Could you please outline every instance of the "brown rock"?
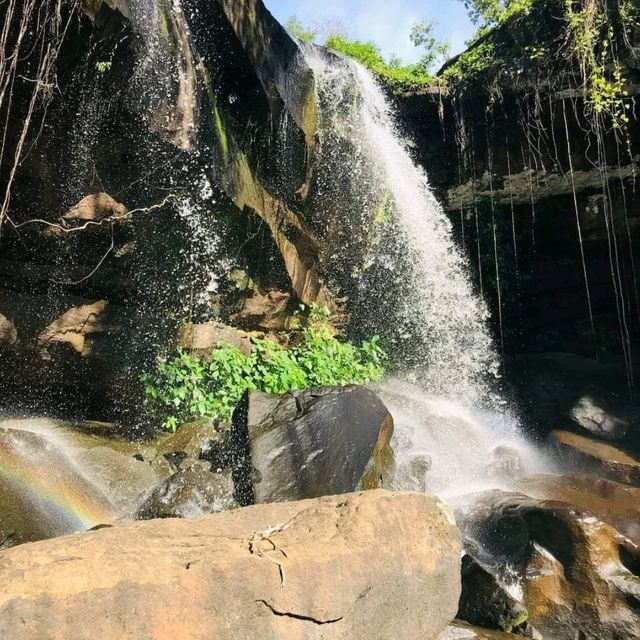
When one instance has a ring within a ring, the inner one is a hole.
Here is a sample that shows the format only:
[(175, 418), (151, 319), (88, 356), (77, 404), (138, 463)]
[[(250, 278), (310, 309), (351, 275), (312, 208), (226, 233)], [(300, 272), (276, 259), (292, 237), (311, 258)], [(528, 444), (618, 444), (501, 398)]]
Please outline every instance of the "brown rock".
[(17, 341), (18, 336), (16, 328), (14, 324), (8, 318), (1, 314), (0, 315), (0, 343), (15, 344)]
[(109, 195), (105, 193), (99, 193), (86, 196), (77, 204), (68, 211), (63, 217), (66, 221), (93, 222), (99, 222), (105, 219), (116, 219), (125, 217), (128, 212), (127, 208), (123, 204), (119, 203)]
[(109, 304), (105, 301), (99, 301), (92, 304), (71, 308), (40, 334), (39, 339), (40, 343), (62, 342), (71, 344), (75, 350), (86, 356), (90, 349), (86, 339), (87, 336), (100, 330), (101, 317)]
[(629, 427), (629, 419), (621, 407), (612, 405), (612, 399), (619, 399), (611, 393), (608, 394), (592, 387), (580, 395), (572, 407), (569, 415), (575, 423), (598, 438), (615, 441), (625, 436)]
[(601, 478), (583, 475), (569, 476), (540, 476), (521, 477), (515, 481), (514, 488), (527, 495), (538, 500), (548, 500), (562, 502), (589, 513), (613, 527), (640, 547), (640, 489), (621, 484)]
[(589, 640), (634, 640), (640, 636), (640, 614), (636, 605), (640, 591), (640, 549), (590, 512), (562, 502), (536, 500), (520, 494), (495, 491), (482, 495), (463, 526), (467, 537), (475, 542), (474, 554), (482, 559), (483, 567), (492, 570), (498, 584), (515, 594), (527, 613), (521, 619), (538, 637), (556, 640), (574, 640), (579, 637)]
[(284, 331), (289, 328), (291, 295), (287, 293), (273, 290), (264, 295), (257, 293), (245, 299), (242, 310), (231, 317), (231, 321), (241, 326), (256, 330), (273, 331)]
[(0, 554), (0, 637), (15, 640), (139, 640), (247, 640), (281, 640), (285, 638), (304, 640), (435, 640), (455, 615), (459, 593), (460, 538), (446, 507), (435, 498), (425, 494), (396, 494), (376, 491), (309, 501), (258, 506), (194, 520), (165, 520), (134, 523), (8, 550)]
[(179, 347), (185, 349), (196, 352), (208, 352), (217, 347), (230, 346), (236, 346), (244, 355), (249, 355), (252, 350), (251, 336), (246, 333), (219, 322), (210, 322), (202, 324), (188, 324), (182, 327), (179, 338)]
[(554, 431), (551, 436), (551, 441), (555, 446), (559, 455), (567, 465), (577, 467), (613, 481), (640, 487), (640, 460), (618, 447), (570, 432)]

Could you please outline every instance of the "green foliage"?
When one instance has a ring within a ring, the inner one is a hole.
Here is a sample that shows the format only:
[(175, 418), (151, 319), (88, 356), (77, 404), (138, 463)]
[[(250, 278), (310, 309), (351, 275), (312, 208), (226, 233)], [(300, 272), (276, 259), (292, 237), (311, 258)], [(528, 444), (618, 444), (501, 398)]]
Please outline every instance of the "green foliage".
[(286, 23), (285, 27), (289, 34), (302, 42), (311, 43), (316, 39), (317, 31), (304, 26), (297, 16), (293, 15)]
[(619, 5), (620, 19), (621, 17), (622, 25), (626, 32), (630, 31), (632, 27), (640, 27), (640, 5), (634, 0), (620, 0)]
[[(618, 129), (628, 124), (629, 99), (625, 87), (624, 67), (619, 60), (619, 53), (630, 47), (631, 32), (640, 24), (640, 6), (636, 0), (496, 0), (463, 0), (473, 16), (481, 25), (475, 42), (444, 71), (442, 76), (452, 90), (460, 90), (474, 83), (483, 87), (501, 88), (510, 80), (521, 83), (528, 77), (535, 83), (539, 77), (554, 91), (577, 90), (584, 96), (585, 115), (593, 120), (605, 117)], [(503, 28), (504, 22), (512, 19), (510, 26)]]
[(253, 351), (248, 357), (234, 346), (223, 346), (212, 350), (208, 358), (203, 360), (181, 351), (171, 358), (159, 362), (155, 371), (142, 377), (145, 388), (147, 406), (162, 418), (165, 429), (174, 430), (182, 423), (201, 418), (229, 421), (234, 408), (246, 390), (253, 389), (276, 394), (320, 386), (343, 386), (349, 384), (364, 384), (382, 379), (385, 356), (376, 336), (359, 347), (337, 339), (328, 323), (329, 310), (322, 306), (313, 306), (292, 348), (288, 348), (271, 341), (253, 338)]
[[(628, 122), (627, 110), (631, 107), (626, 102), (627, 94), (621, 66), (614, 53), (616, 35), (610, 19), (606, 0), (587, 0), (577, 3), (572, 0), (565, 0), (566, 34), (566, 41), (574, 59), (578, 64), (582, 78), (582, 88), (585, 98), (587, 109), (597, 115), (605, 114), (611, 117), (614, 127), (619, 128)], [(633, 14), (623, 2), (619, 14), (622, 21), (633, 19)]]
[(485, 25), (496, 25), (516, 14), (527, 12), (532, 8), (535, 0), (462, 0), (467, 8), (472, 19), (475, 23)]
[(112, 66), (112, 62), (108, 61), (98, 61), (96, 64), (96, 69), (98, 73), (103, 74), (110, 70)]
[[(420, 89), (429, 86), (433, 83), (433, 66), (439, 61), (448, 58), (450, 48), (448, 44), (438, 41), (433, 34), (435, 23), (425, 21), (414, 25), (411, 34), (411, 39), (414, 45), (424, 51), (419, 63), (405, 65), (400, 58), (394, 55), (387, 60), (376, 43), (349, 39), (341, 30), (334, 28), (326, 38), (324, 45), (340, 54), (353, 58), (375, 74), (396, 93)], [(319, 32), (304, 25), (296, 16), (292, 16), (286, 24), (287, 31), (300, 41), (310, 43), (318, 39)]]
[(434, 79), (422, 63), (418, 63), (404, 66), (398, 58), (394, 57), (386, 61), (380, 49), (375, 43), (350, 40), (343, 35), (335, 34), (328, 37), (325, 44), (329, 48), (343, 55), (353, 58), (375, 74), (393, 90), (399, 92), (420, 89), (431, 85)]
[(446, 68), (442, 74), (442, 79), (452, 86), (462, 85), (477, 78), (491, 69), (496, 69), (497, 65), (501, 64), (500, 58), (496, 53), (496, 48), (494, 43), (490, 41), (484, 41), (477, 45), (468, 49), (459, 56), (454, 64)]
[(424, 21), (414, 25), (410, 35), (411, 40), (415, 47), (422, 48), (424, 52), (419, 64), (424, 68), (425, 72), (430, 72), (436, 63), (448, 59), (450, 52), (450, 44), (446, 42), (442, 42), (436, 39), (434, 35), (434, 31), (436, 24), (433, 22)]

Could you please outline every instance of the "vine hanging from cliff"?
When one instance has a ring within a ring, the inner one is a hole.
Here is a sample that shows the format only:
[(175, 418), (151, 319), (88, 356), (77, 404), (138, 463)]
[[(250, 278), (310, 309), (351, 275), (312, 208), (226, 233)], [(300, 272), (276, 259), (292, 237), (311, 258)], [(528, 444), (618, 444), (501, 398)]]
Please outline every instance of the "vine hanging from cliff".
[(492, 87), (495, 94), (510, 88), (516, 89), (525, 86), (557, 92), (576, 92), (583, 97), (586, 116), (592, 120), (600, 115), (610, 119), (613, 126), (619, 130), (628, 122), (630, 106), (627, 71), (623, 59), (633, 54), (634, 33), (640, 26), (640, 9), (635, 0), (463, 0), (481, 26), (475, 39), (466, 51), (446, 65), (440, 75), (451, 92), (460, 93), (476, 86), (484, 88)]
[[(12, 188), (17, 170), (32, 148), (43, 125), (48, 105), (55, 90), (56, 82), (56, 64), (63, 40), (77, 9), (79, 0), (6, 0), (0, 4), (0, 15), (2, 26), (0, 33), (0, 120), (3, 132), (0, 148), (0, 173), (3, 185), (0, 189), (0, 235), (5, 222), (11, 222), (10, 212)], [(14, 122), (21, 122), (17, 130), (10, 127)], [(35, 131), (35, 140), (29, 137)]]

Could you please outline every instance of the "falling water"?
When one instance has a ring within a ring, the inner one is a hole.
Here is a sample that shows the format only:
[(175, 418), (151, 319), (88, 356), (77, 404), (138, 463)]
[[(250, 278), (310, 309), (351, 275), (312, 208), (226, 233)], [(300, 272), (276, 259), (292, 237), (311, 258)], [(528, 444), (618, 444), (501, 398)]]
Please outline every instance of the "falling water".
[[(364, 238), (361, 262), (350, 262), (351, 275), (361, 283), (359, 295), (371, 301), (356, 319), (387, 337), (397, 335), (406, 347), (397, 349), (404, 362), (407, 342), (411, 342), (410, 369), (402, 371), (402, 380), (385, 383), (380, 392), (395, 418), (399, 488), (416, 489), (417, 479), (427, 466), (426, 485), (429, 490), (448, 496), (477, 490), (481, 486), (499, 487), (508, 484), (509, 466), (527, 465), (526, 471), (541, 471), (542, 463), (533, 446), (526, 442), (515, 419), (496, 391), (499, 364), (487, 323), (488, 313), (485, 305), (473, 288), (465, 259), (454, 241), (451, 223), (430, 188), (426, 173), (414, 163), (395, 121), (391, 102), (371, 74), (359, 65), (325, 52), (309, 51), (307, 60), (315, 71), (322, 114), (322, 161), (330, 167), (338, 165), (349, 174), (348, 185), (340, 184), (341, 193), (350, 193), (354, 203), (350, 233)], [(328, 201), (333, 176), (319, 177), (319, 191), (326, 190)], [(344, 269), (344, 258), (335, 259), (332, 266)], [(354, 254), (354, 245), (350, 245), (345, 253)], [(391, 298), (396, 306), (386, 306)]]
[[(360, 196), (362, 204), (381, 202), (394, 221), (375, 221), (375, 212), (364, 222), (365, 230), (376, 225), (384, 226), (380, 233), (387, 236), (379, 245), (382, 249), (399, 239), (402, 246), (401, 257), (388, 266), (388, 277), (378, 283), (390, 297), (404, 288), (405, 294), (394, 321), (407, 328), (417, 324), (417, 342), (411, 346), (420, 352), (420, 362), (415, 374), (429, 392), (469, 400), (472, 404), (487, 401), (488, 381), (497, 376), (498, 362), (486, 322), (488, 315), (485, 305), (473, 289), (465, 260), (453, 238), (452, 225), (431, 190), (425, 172), (413, 162), (406, 144), (401, 139), (389, 100), (370, 73), (360, 66), (343, 60), (333, 61), (317, 53), (309, 57), (319, 83), (320, 101), (325, 113), (325, 124), (350, 139), (354, 155), (344, 166), (351, 172), (359, 190), (369, 192)], [(330, 141), (322, 151), (326, 154), (332, 153)]]

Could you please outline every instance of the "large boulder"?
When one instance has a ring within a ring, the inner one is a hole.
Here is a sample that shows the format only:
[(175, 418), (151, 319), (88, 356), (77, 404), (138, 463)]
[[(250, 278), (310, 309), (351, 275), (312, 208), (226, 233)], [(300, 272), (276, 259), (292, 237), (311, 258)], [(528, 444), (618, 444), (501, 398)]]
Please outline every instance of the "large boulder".
[(594, 388), (590, 388), (580, 395), (570, 410), (570, 415), (573, 421), (585, 430), (598, 437), (607, 440), (617, 440), (625, 436), (629, 427), (629, 420), (620, 407), (613, 406), (610, 394), (603, 393)]
[(581, 435), (563, 431), (554, 431), (551, 436), (551, 441), (564, 465), (568, 468), (575, 468), (585, 470), (599, 476), (618, 482), (640, 487), (640, 460), (625, 450), (613, 445), (595, 440)]
[(134, 523), (8, 550), (0, 554), (0, 637), (15, 640), (120, 640), (124, 638), (154, 640), (177, 638), (193, 640), (281, 640), (285, 638), (328, 640), (435, 640), (455, 616), (460, 589), (460, 537), (446, 506), (427, 494), (393, 494), (381, 490), (362, 493), (300, 502), (257, 506), (195, 520), (162, 520)]
[(546, 476), (545, 475), (520, 477), (513, 482), (513, 488), (535, 499), (545, 501), (557, 501), (572, 505), (582, 511), (588, 512), (602, 521), (612, 526), (635, 544), (640, 546), (640, 489), (593, 476), (581, 475)]
[(247, 392), (235, 411), (232, 438), (234, 454), (234, 478), (239, 501), (243, 504), (296, 500), (352, 492), (364, 483), (368, 489), (383, 484), (386, 473), (392, 463), (390, 442), (393, 431), (393, 419), (382, 401), (371, 391), (362, 387), (350, 387), (317, 389), (282, 395), (272, 395), (253, 391)]
[[(565, 502), (532, 499), (526, 495), (493, 491), (476, 498), (474, 508), (467, 512), (462, 531), (469, 541), (466, 547), (485, 571), (492, 574), (497, 588), (517, 601), (524, 611), (517, 621), (541, 640), (573, 640), (578, 637), (588, 640), (630, 640), (640, 637), (640, 615), (637, 605), (640, 588), (640, 553), (638, 547), (608, 524), (595, 517), (592, 513)], [(492, 619), (491, 602), (481, 596), (475, 601), (475, 615), (485, 608), (487, 622)]]

